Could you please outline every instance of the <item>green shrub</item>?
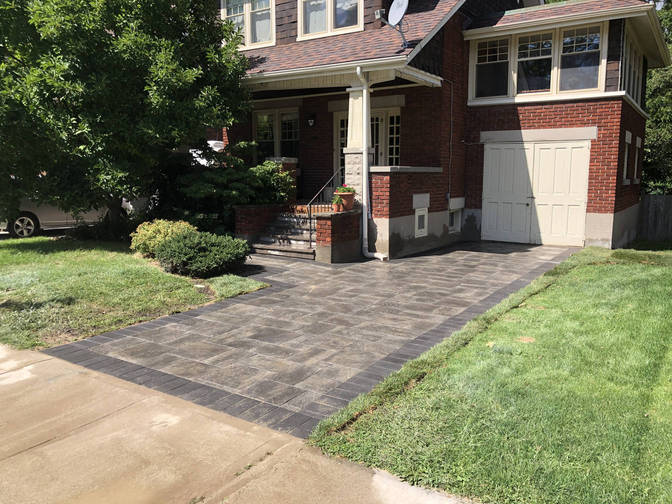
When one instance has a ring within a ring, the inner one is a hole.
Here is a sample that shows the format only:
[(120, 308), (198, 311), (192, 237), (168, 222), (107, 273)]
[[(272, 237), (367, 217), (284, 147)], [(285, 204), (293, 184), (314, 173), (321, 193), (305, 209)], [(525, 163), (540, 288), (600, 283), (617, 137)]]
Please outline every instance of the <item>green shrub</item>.
[(162, 241), (156, 248), (156, 257), (164, 269), (168, 272), (200, 278), (205, 278), (220, 275), (242, 265), (251, 251), (246, 241), (228, 236), (221, 236), (206, 232), (200, 232), (193, 230), (186, 230)]
[(134, 233), (131, 233), (131, 243), (130, 248), (147, 256), (155, 256), (158, 245), (168, 238), (186, 231), (197, 232), (197, 228), (190, 224), (184, 221), (172, 221), (159, 219), (149, 222), (145, 222), (139, 225)]
[(250, 186), (255, 190), (250, 202), (251, 204), (265, 204), (286, 203), (290, 197), (295, 193), (295, 181), (291, 174), (283, 170), (282, 164), (270, 161), (267, 161), (262, 164), (249, 169), (250, 177)]

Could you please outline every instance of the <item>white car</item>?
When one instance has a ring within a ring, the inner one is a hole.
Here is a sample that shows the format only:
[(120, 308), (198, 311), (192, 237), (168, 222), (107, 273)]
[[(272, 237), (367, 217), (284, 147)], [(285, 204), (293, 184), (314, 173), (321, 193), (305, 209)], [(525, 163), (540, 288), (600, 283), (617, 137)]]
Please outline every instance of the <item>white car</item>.
[[(107, 209), (93, 210), (80, 214), (76, 217), (51, 205), (41, 205), (28, 201), (22, 201), (19, 216), (11, 222), (0, 222), (0, 231), (4, 230), (14, 237), (25, 238), (33, 236), (41, 230), (51, 230), (72, 228), (79, 224), (94, 224), (100, 221), (107, 213)], [(146, 199), (137, 200), (132, 203), (124, 199), (121, 206), (129, 213), (145, 204)]]

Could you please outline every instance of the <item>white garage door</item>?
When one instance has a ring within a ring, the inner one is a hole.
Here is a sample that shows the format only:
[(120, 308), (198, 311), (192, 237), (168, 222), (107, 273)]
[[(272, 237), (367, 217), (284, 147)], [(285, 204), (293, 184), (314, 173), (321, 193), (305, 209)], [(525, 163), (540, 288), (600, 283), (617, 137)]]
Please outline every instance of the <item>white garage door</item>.
[(538, 142), (485, 144), (482, 238), (486, 240), (541, 244), (582, 246), (584, 241), (590, 144), (589, 140), (573, 142)]

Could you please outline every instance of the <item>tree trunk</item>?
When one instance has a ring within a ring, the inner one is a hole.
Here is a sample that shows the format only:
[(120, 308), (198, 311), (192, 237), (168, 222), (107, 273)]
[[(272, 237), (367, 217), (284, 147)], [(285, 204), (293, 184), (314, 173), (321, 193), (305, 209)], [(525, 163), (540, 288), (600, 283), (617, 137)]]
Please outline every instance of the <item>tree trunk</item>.
[(107, 215), (108, 223), (108, 229), (111, 235), (118, 239), (125, 239), (125, 218), (124, 211), (122, 207), (122, 198), (117, 199), (112, 199), (108, 200), (108, 211)]

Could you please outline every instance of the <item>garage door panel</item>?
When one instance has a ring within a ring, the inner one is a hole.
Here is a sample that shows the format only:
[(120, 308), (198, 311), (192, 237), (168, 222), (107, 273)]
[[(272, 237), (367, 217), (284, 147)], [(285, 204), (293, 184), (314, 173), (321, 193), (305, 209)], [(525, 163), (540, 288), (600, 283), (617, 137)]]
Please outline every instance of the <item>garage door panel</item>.
[(489, 144), (485, 146), (483, 210), (483, 239), (563, 245), (582, 245), (584, 241), (590, 141), (577, 142), (539, 142), (504, 144)]

